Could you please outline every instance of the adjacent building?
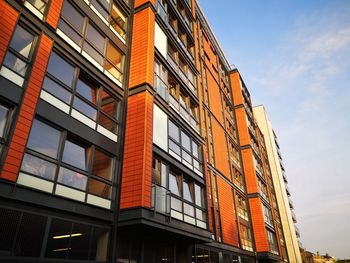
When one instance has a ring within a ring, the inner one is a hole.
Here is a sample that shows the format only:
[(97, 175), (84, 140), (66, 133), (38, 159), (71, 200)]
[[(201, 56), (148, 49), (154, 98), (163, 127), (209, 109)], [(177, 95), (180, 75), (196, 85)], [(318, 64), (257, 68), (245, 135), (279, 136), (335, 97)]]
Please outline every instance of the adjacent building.
[(253, 112), (258, 125), (262, 132), (265, 139), (265, 143), (272, 174), (274, 187), (275, 189), (277, 199), (277, 203), (280, 213), (283, 231), (285, 238), (287, 251), (291, 262), (302, 262), (300, 252), (298, 239), (300, 235), (299, 231), (296, 225), (297, 220), (293, 208), (293, 203), (291, 199), (291, 195), (285, 171), (285, 169), (279, 144), (277, 138), (277, 136), (273, 129), (264, 106), (260, 105), (253, 108)]
[(186, 262), (207, 263), (299, 262), (290, 257), (282, 216), (278, 203), (279, 189), (274, 181), (273, 170), (263, 131), (256, 122), (248, 89), (237, 69), (231, 68), (202, 11), (195, 0), (52, 0), (31, 1), (0, 0), (0, 261), (5, 262), (110, 262), (131, 263)]

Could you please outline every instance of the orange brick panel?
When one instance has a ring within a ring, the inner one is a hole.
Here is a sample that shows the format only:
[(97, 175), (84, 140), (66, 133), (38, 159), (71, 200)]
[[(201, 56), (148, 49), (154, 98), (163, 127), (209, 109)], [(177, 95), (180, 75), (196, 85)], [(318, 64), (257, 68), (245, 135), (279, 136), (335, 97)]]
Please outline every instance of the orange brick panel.
[[(9, 146), (9, 148), (0, 178), (12, 181), (16, 181), (20, 166), (21, 161), (25, 150), (25, 146), (28, 139), (30, 127), (34, 118), (34, 114), (40, 91), (45, 73), (48, 60), (52, 47), (53, 41), (45, 35), (42, 35), (38, 48), (38, 52), (33, 65), (32, 73), (29, 80), (27, 89), (26, 89), (21, 107), (13, 136)], [(34, 81), (35, 78), (38, 81)]]
[(154, 41), (155, 19), (155, 15), (150, 8), (146, 8), (139, 12), (134, 15), (132, 39), (131, 55), (130, 70), (130, 76), (129, 87), (131, 88), (146, 83), (153, 86), (154, 60)]
[(230, 245), (234, 246), (238, 246), (238, 238), (236, 224), (234, 208), (233, 201), (233, 194), (231, 186), (223, 179), (219, 175), (217, 178), (218, 194), (220, 210), (221, 225), (222, 229), (222, 234), (223, 242)]
[(231, 73), (230, 74), (231, 86), (233, 97), (234, 104), (235, 106), (238, 105), (243, 104), (243, 97), (241, 89), (240, 78), (240, 76), (238, 72), (233, 72)]
[(18, 13), (10, 6), (3, 0), (0, 0), (0, 63), (1, 65), (11, 38), (13, 32), (15, 28), (18, 17)]
[(235, 110), (236, 116), (237, 125), (240, 143), (241, 146), (248, 145), (250, 144), (250, 138), (249, 131), (248, 129), (245, 109), (242, 107), (243, 108), (238, 108)]
[(147, 2), (151, 3), (154, 7), (155, 5), (155, 0), (135, 0), (135, 2), (134, 7), (136, 8), (142, 5), (147, 3)]
[(214, 145), (215, 163), (216, 167), (224, 176), (230, 180), (231, 179), (229, 165), (227, 148), (227, 144), (225, 135), (224, 130), (216, 121), (216, 120), (212, 119), (212, 129), (213, 135), (214, 141), (213, 139)]
[(128, 105), (126, 129), (123, 170), (122, 177), (121, 202), (120, 205), (121, 209), (144, 206), (142, 207), (150, 207), (151, 205), (152, 168), (152, 149), (153, 105), (153, 96), (147, 91), (129, 97), (128, 101)]
[(51, 5), (50, 3), (48, 14), (46, 20), (47, 23), (55, 29), (57, 28), (58, 22), (60, 15), (61, 9), (63, 4), (63, 0), (52, 0)]
[(220, 92), (219, 87), (217, 83), (211, 74), (207, 71), (207, 79), (209, 95), (210, 105), (210, 109), (214, 115), (219, 121), (223, 126), (223, 119), (222, 106)]
[(253, 199), (249, 199), (249, 203), (250, 207), (253, 230), (257, 252), (267, 252), (269, 251), (269, 247), (268, 243), (266, 230), (262, 208), (261, 200), (258, 198), (251, 198)]
[(241, 151), (242, 155), (242, 159), (245, 177), (247, 190), (247, 193), (258, 193), (258, 186), (255, 169), (253, 158), (253, 154), (251, 149), (244, 149)]

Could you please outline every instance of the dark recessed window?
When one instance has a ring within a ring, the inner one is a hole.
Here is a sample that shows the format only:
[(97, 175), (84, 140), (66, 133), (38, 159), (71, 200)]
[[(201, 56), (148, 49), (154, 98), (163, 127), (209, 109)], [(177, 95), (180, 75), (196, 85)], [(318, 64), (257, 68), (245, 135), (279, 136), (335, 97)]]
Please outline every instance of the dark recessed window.
[(7, 124), (9, 120), (9, 116), (10, 110), (9, 108), (5, 106), (0, 104), (0, 138), (3, 138), (5, 134)]
[(57, 158), (57, 154), (60, 137), (60, 131), (59, 131), (44, 123), (35, 119), (33, 123), (28, 142), (27, 147), (33, 150), (53, 158)]
[(66, 258), (70, 249), (69, 243), (72, 232), (72, 223), (70, 222), (58, 219), (53, 219), (51, 223), (50, 230), (47, 242), (46, 253), (46, 257), (53, 258)]

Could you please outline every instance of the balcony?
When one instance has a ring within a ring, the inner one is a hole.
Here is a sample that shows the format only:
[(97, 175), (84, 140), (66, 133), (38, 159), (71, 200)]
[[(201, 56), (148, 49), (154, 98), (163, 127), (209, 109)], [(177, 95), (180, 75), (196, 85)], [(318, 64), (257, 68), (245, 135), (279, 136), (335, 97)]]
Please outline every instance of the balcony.
[(288, 196), (288, 200), (290, 208), (293, 209), (294, 207), (293, 201), (291, 200), (290, 196)]
[(175, 219), (194, 225), (201, 228), (205, 229), (207, 228), (206, 217), (206, 211), (197, 207), (193, 204), (192, 204), (173, 194), (166, 188), (155, 184), (152, 184), (152, 190), (151, 209), (155, 212), (160, 213)]
[(288, 196), (292, 195), (289, 193), (291, 193), (289, 188), (287, 184), (285, 184), (286, 192)]

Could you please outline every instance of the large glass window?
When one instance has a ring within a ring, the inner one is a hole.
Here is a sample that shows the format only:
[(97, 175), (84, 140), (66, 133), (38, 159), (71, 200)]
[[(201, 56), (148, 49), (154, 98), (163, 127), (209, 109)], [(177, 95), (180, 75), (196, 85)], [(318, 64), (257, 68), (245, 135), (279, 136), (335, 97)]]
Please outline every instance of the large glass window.
[(270, 252), (271, 252), (278, 255), (279, 253), (279, 251), (277, 241), (276, 235), (275, 233), (271, 231), (266, 229), (267, 233), (267, 234), (269, 245)]
[(12, 118), (13, 109), (12, 109), (6, 105), (5, 105), (0, 102), (0, 156), (5, 143), (8, 139), (8, 136), (9, 128)]
[(31, 32), (20, 25), (17, 25), (12, 37), (9, 47), (4, 59), (3, 64), (1, 68), (0, 74), (11, 81), (20, 86), (23, 86), (24, 81), (29, 65), (31, 61), (35, 45), (36, 36)]
[[(22, 184), (59, 195), (66, 193), (65, 197), (87, 202), (96, 205), (109, 208), (112, 196), (112, 184), (114, 172), (115, 158), (93, 145), (72, 140), (67, 132), (59, 130), (39, 120), (35, 119), (28, 140), (26, 152), (22, 162), (19, 183)], [(45, 179), (40, 181), (36, 178)], [(69, 188), (62, 188), (63, 186)]]
[[(63, 32), (63, 37), (69, 42), (71, 41), (75, 44), (71, 44), (79, 51), (83, 53), (83, 55), (100, 69), (120, 82), (122, 83), (124, 62), (124, 55), (119, 49), (115, 47), (109, 39), (93, 25), (91, 21), (79, 11), (69, 1), (65, 0), (62, 8), (60, 21), (58, 27), (60, 31), (57, 33)], [(110, 6), (109, 2), (102, 0), (95, 0), (90, 3), (98, 13)], [(115, 21), (112, 25), (118, 25)], [(119, 21), (121, 19), (115, 18)], [(117, 14), (113, 15), (117, 17)]]
[[(176, 158), (182, 162), (187, 166), (192, 169), (198, 174), (202, 177), (202, 163), (201, 146), (194, 141), (188, 134), (184, 132), (173, 122), (169, 120), (169, 153)], [(178, 137), (181, 135), (181, 138)]]
[(240, 234), (241, 238), (242, 248), (246, 250), (253, 251), (252, 239), (252, 235), (250, 227), (244, 224), (240, 223)]
[(188, 178), (183, 174), (174, 171), (172, 167), (155, 157), (153, 159), (153, 172), (152, 203), (152, 208), (158, 211), (156, 212), (170, 214), (170, 216), (177, 219), (203, 228), (207, 227), (206, 223), (207, 217), (206, 207), (204, 199), (205, 191), (203, 187), (193, 181), (194, 180)]
[[(103, 87), (97, 82), (93, 80), (90, 76), (79, 69), (73, 66), (54, 51), (50, 57), (46, 76), (43, 83), (43, 90), (51, 95), (49, 96), (45, 95), (40, 97), (47, 101), (85, 124), (98, 131), (112, 140), (116, 141), (118, 132), (118, 123), (120, 112), (120, 100), (115, 97), (107, 88)], [(55, 99), (51, 99), (52, 95)]]
[(53, 158), (57, 157), (58, 148), (60, 139), (61, 132), (57, 129), (53, 128), (45, 123), (36, 119), (33, 122), (33, 123), (28, 142), (27, 147), (35, 151)]

